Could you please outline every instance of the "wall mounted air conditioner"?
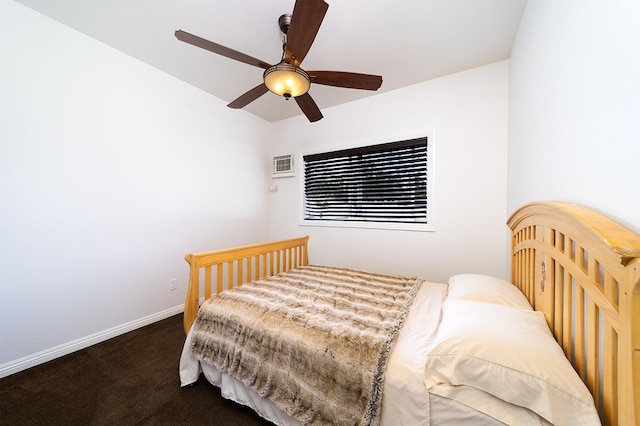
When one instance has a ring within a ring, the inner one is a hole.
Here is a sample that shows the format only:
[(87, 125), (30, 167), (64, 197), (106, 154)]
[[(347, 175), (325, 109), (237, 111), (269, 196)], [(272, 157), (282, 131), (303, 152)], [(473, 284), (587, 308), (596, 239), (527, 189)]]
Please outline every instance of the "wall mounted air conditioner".
[(272, 178), (290, 177), (295, 175), (294, 162), (293, 155), (282, 155), (273, 157), (272, 172)]

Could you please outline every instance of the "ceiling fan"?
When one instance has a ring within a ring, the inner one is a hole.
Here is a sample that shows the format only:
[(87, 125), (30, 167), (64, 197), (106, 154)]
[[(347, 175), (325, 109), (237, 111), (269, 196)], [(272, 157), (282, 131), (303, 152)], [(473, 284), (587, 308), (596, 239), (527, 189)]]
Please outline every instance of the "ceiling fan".
[(329, 6), (324, 0), (296, 0), (292, 14), (282, 15), (277, 22), (283, 35), (283, 53), (281, 61), (275, 66), (245, 54), (181, 30), (175, 32), (176, 39), (229, 58), (264, 69), (263, 82), (228, 104), (230, 108), (242, 108), (257, 99), (268, 91), (272, 92), (287, 99), (293, 97), (302, 111), (312, 123), (323, 118), (322, 113), (308, 92), (311, 83), (347, 88), (370, 90), (376, 91), (382, 84), (382, 76), (336, 71), (305, 71), (300, 66), (315, 38)]

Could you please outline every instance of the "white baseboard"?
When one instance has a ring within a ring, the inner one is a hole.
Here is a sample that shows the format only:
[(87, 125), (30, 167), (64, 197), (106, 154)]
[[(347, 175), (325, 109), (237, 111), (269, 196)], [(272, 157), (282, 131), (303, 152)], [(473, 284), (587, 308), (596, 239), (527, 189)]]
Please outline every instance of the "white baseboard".
[(18, 372), (35, 366), (90, 346), (161, 320), (178, 314), (184, 311), (184, 305), (180, 305), (151, 315), (99, 332), (55, 347), (0, 365), (0, 378), (5, 377)]

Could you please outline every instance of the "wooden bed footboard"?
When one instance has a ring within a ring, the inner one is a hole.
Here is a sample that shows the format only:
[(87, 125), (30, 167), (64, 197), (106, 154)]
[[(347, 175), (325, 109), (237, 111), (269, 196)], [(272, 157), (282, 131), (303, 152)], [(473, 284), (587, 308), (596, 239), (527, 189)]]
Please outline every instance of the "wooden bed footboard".
[(197, 315), (201, 298), (205, 300), (211, 298), (213, 288), (217, 294), (224, 290), (234, 288), (253, 281), (275, 275), (303, 265), (308, 265), (308, 236), (303, 237), (261, 244), (250, 245), (234, 248), (186, 255), (185, 258), (190, 266), (189, 286), (187, 292), (184, 316), (184, 331), (188, 333)]
[(527, 297), (533, 306), (544, 313), (552, 332), (592, 394), (604, 425), (640, 425), (640, 320), (640, 237), (601, 214), (580, 205), (558, 202), (539, 202), (525, 205), (514, 213), (507, 223), (512, 231), (512, 281)]

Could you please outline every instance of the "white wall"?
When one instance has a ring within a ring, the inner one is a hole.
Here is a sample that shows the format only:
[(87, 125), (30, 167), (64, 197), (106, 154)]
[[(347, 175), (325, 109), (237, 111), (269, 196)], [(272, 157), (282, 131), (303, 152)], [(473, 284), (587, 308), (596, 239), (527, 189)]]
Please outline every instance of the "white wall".
[(547, 199), (565, 200), (579, 203), (598, 209), (640, 232), (640, 2), (633, 0), (600, 1), (596, 0), (529, 0), (511, 56), (508, 204), (509, 211), (528, 201)]
[[(231, 111), (219, 100), (13, 2), (0, 1), (0, 26), (6, 36), (0, 38), (0, 351), (0, 370), (16, 360), (159, 313), (178, 313), (183, 306), (188, 272), (184, 254), (267, 239), (266, 214), (268, 171), (267, 154), (263, 151), (265, 122), (243, 112)], [(169, 292), (169, 278), (178, 278), (178, 290)]]
[(463, 272), (477, 272), (506, 277), (506, 188), (508, 84), (509, 62), (504, 61), (324, 110), (325, 119), (313, 124), (299, 117), (275, 123), (269, 129), (269, 155), (294, 154), (320, 148), (330, 149), (358, 142), (364, 143), (394, 140), (405, 135), (425, 130), (433, 130), (435, 138), (435, 193), (431, 195), (435, 208), (436, 232), (420, 232), (298, 226), (298, 180), (291, 178), (277, 179), (279, 190), (270, 196), (270, 230), (274, 239), (310, 234), (310, 259), (312, 263), (339, 265), (384, 272), (417, 275), (433, 281), (444, 281), (451, 275)]
[[(505, 220), (509, 213), (527, 201), (555, 198), (582, 203), (606, 212), (640, 232), (640, 166), (640, 56), (640, 3), (634, 0), (529, 0), (510, 60), (325, 110), (325, 120), (310, 125), (302, 116), (270, 125), (242, 112), (227, 110), (224, 103), (16, 4), (0, 0), (0, 23), (7, 36), (0, 39), (0, 286), (0, 371), (7, 362), (150, 315), (182, 307), (187, 273), (184, 253), (309, 233), (312, 262), (418, 275), (441, 282), (454, 273), (475, 271), (505, 277), (508, 261)], [(299, 227), (297, 179), (279, 179), (279, 191), (270, 195), (265, 159), (281, 154), (391, 139), (426, 129), (435, 131), (436, 233)], [(168, 292), (168, 278), (178, 277), (179, 291)]]

